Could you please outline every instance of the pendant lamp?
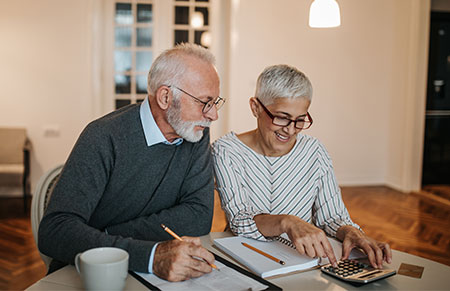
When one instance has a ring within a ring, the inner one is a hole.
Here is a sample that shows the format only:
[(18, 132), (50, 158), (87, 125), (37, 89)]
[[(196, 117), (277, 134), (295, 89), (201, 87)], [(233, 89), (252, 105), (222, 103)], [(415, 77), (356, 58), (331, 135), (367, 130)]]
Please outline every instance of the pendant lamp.
[(197, 11), (193, 13), (191, 18), (190, 21), (190, 26), (193, 28), (199, 28), (203, 27), (204, 23), (203, 13), (198, 11)]
[(315, 28), (320, 28), (337, 27), (341, 25), (340, 16), (340, 9), (338, 3), (334, 0), (314, 0), (310, 7), (309, 22), (309, 26)]

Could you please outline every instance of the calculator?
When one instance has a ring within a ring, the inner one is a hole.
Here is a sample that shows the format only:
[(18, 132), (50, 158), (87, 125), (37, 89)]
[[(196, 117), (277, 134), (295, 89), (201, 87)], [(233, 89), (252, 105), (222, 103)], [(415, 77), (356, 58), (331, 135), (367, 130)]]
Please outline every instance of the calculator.
[(329, 264), (325, 265), (321, 267), (321, 271), (326, 274), (333, 276), (337, 278), (355, 285), (358, 285), (368, 283), (391, 276), (395, 275), (397, 271), (390, 269), (377, 269), (372, 267), (369, 263), (367, 259), (352, 259), (354, 260), (346, 259), (338, 262), (338, 267), (336, 268)]

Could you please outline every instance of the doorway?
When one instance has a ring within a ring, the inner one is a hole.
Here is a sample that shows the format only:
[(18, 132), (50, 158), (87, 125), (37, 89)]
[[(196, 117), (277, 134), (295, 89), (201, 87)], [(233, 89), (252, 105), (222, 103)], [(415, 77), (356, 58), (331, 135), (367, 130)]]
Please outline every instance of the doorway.
[(426, 115), (425, 122), (425, 133), (423, 163), (422, 185), (445, 185), (450, 186), (450, 12), (431, 12), (430, 35), (429, 64), (428, 73)]

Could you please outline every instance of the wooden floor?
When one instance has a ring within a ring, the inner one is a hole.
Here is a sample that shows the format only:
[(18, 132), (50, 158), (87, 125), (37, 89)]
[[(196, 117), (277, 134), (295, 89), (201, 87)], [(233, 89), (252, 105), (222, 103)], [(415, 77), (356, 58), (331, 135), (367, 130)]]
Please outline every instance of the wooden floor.
[(22, 290), (29, 286), (41, 278), (46, 275), (46, 268), (37, 251), (31, 228), (31, 223), (29, 213), (24, 214), (23, 205), (23, 200), (20, 198), (0, 198), (0, 290)]
[[(406, 194), (395, 191), (385, 187), (354, 187), (342, 189), (344, 201), (353, 220), (361, 226), (368, 235), (378, 240), (388, 242), (393, 249), (421, 256), (450, 266), (450, 200), (439, 200), (425, 193), (419, 194), (415, 193)], [(446, 188), (450, 191), (450, 187)]]
[[(444, 199), (442, 195), (435, 195), (426, 193), (416, 194), (404, 194), (385, 187), (344, 187), (342, 191), (344, 201), (354, 221), (360, 225), (368, 235), (380, 240), (389, 242), (393, 249), (399, 250), (450, 265), (450, 200)], [(44, 276), (46, 272), (35, 246), (28, 214), (23, 214), (22, 199), (6, 199), (0, 198), (0, 290), (23, 290)], [(222, 231), (226, 225), (225, 218), (222, 211), (216, 207), (212, 231)], [(450, 193), (450, 187), (444, 188), (444, 192)]]

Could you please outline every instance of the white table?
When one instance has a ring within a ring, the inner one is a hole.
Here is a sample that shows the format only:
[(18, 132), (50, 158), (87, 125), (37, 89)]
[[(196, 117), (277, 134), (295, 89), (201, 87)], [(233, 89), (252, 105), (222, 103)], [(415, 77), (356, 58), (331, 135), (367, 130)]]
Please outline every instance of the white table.
[[(285, 290), (450, 290), (450, 267), (430, 260), (402, 252), (393, 250), (393, 261), (389, 268), (397, 270), (402, 263), (416, 265), (424, 267), (424, 271), (420, 279), (410, 277), (398, 274), (397, 275), (358, 287), (346, 283), (332, 277), (324, 274), (319, 270), (315, 270), (281, 277), (269, 280), (269, 281)], [(27, 290), (81, 290), (83, 289), (81, 280), (74, 267), (75, 266), (67, 266), (43, 278), (28, 288)], [(230, 236), (232, 233), (225, 232), (223, 233), (214, 233), (201, 237), (203, 246), (215, 253), (237, 264), (234, 260), (212, 246), (213, 239), (223, 237)], [(126, 283), (125, 290), (146, 290), (145, 286), (129, 275)]]

